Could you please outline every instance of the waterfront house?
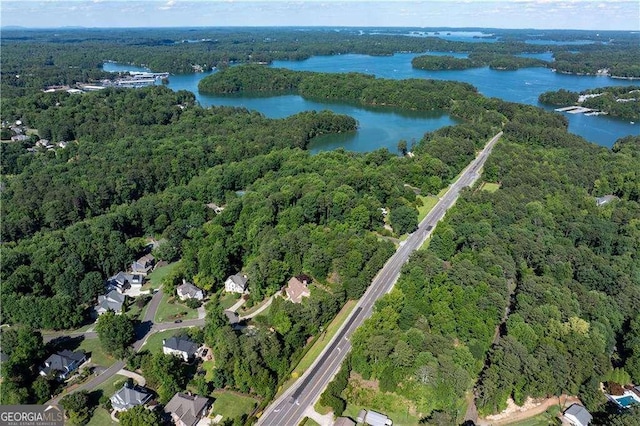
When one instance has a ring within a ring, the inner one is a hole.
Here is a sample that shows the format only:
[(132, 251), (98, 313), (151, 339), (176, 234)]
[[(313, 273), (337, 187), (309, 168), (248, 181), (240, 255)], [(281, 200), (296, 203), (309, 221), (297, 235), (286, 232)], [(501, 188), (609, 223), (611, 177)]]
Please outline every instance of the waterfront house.
[(238, 273), (234, 275), (229, 276), (225, 282), (225, 291), (228, 292), (240, 293), (243, 294), (248, 293), (248, 279), (247, 275)]
[(47, 376), (50, 374), (54, 374), (60, 380), (67, 380), (75, 370), (86, 361), (86, 354), (80, 351), (75, 352), (68, 350), (63, 350), (63, 351), (53, 354), (46, 359), (43, 366), (40, 369), (39, 373), (43, 376)]
[(169, 402), (165, 405), (165, 412), (171, 415), (172, 420), (176, 426), (195, 426), (202, 419), (206, 416), (209, 409), (212, 405), (209, 398), (198, 395), (194, 395), (182, 393), (176, 393)]
[(168, 339), (163, 339), (163, 353), (165, 354), (177, 356), (181, 358), (186, 362), (193, 358), (196, 353), (198, 349), (198, 345), (186, 337), (182, 336), (175, 336)]

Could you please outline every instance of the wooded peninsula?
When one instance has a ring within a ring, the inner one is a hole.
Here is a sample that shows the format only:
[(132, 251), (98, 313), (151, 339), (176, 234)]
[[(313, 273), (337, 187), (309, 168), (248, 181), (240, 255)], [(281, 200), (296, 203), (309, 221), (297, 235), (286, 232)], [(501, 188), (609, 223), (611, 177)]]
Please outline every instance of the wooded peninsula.
[[(471, 396), (482, 416), (503, 411), (509, 398), (520, 405), (529, 397), (578, 396), (599, 425), (633, 425), (639, 410), (612, 410), (602, 391), (640, 382), (640, 136), (620, 138), (610, 150), (569, 133), (564, 116), (535, 107), (482, 96), (471, 84), (424, 79), (389, 80), (362, 74), (298, 72), (258, 65), (222, 66), (237, 62), (258, 62), (351, 52), (386, 54), (401, 50), (472, 50), (469, 59), (415, 59), (426, 67), (463, 67), (476, 60), (496, 67), (544, 66), (536, 60), (511, 57), (523, 50), (523, 34), (496, 47), (399, 36), (358, 38), (350, 34), (220, 29), (211, 40), (168, 47), (185, 34), (136, 31), (68, 30), (59, 41), (49, 32), (3, 31), (2, 108), (3, 136), (25, 135), (24, 139), (0, 143), (2, 221), (0, 323), (10, 326), (2, 332), (2, 404), (44, 403), (65, 387), (54, 378), (39, 374), (38, 368), (57, 345), (42, 338), (53, 330), (73, 330), (91, 323), (93, 306), (106, 287), (104, 281), (147, 252), (149, 238), (163, 242), (152, 250), (156, 260), (174, 265), (162, 280), (161, 290), (172, 297), (183, 282), (193, 283), (209, 295), (203, 328), (189, 328), (189, 338), (212, 349), (215, 364), (205, 375), (161, 352), (131, 350), (143, 309), (128, 301), (128, 313), (101, 315), (96, 327), (106, 355), (143, 374), (163, 405), (177, 392), (192, 391), (209, 397), (224, 389), (252, 397), (264, 408), (346, 302), (358, 299), (407, 233), (415, 231), (421, 210), (454, 180), (493, 135), (504, 132), (482, 171), (481, 183), (465, 191), (426, 244), (405, 264), (395, 288), (378, 302), (374, 313), (352, 337), (352, 353), (319, 402), (338, 416), (351, 406), (372, 406), (392, 413), (400, 406), (408, 424), (458, 424)], [(201, 93), (295, 93), (305, 98), (420, 111), (443, 110), (462, 123), (430, 132), (412, 146), (399, 140), (399, 153), (381, 149), (362, 154), (339, 150), (311, 155), (307, 146), (318, 135), (358, 131), (355, 119), (327, 111), (311, 111), (276, 120), (243, 108), (199, 106), (192, 93), (155, 86), (138, 89), (110, 88), (88, 93), (42, 92), (45, 86), (103, 77), (100, 67), (105, 58), (178, 72), (188, 70), (196, 63), (223, 68), (200, 82)], [(225, 313), (225, 279), (241, 271), (248, 276), (248, 309), (279, 293), (291, 277), (303, 274), (311, 280), (310, 297), (298, 304), (277, 296), (265, 312), (251, 319), (249, 332), (233, 327)], [(594, 71), (585, 65), (596, 56), (617, 75), (640, 76), (636, 51), (628, 52), (629, 38), (618, 44), (581, 46), (578, 54), (554, 51), (556, 69)], [(86, 424), (96, 408), (109, 406), (80, 391), (63, 400), (78, 424)], [(616, 102), (628, 88), (605, 88), (589, 101), (614, 114), (614, 107), (637, 109), (637, 102)], [(578, 101), (573, 93), (547, 93), (540, 100), (557, 105)], [(250, 424), (255, 421), (255, 409), (225, 424)], [(37, 143), (44, 139), (63, 144), (51, 149)], [(546, 51), (549, 46), (527, 45), (528, 51)], [(212, 38), (195, 29), (188, 38)], [(145, 424), (160, 424), (154, 416)]]

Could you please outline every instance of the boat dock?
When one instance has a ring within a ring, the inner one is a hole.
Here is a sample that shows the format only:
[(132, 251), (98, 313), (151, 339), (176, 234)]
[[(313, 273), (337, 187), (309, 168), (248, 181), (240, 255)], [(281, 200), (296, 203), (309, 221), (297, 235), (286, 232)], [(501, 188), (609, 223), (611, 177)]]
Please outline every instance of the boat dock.
[(599, 115), (606, 115), (606, 112), (602, 112), (597, 110), (575, 105), (573, 106), (569, 106), (560, 108), (556, 108), (555, 111), (560, 112), (565, 112), (571, 114), (578, 114), (583, 113), (588, 116)]

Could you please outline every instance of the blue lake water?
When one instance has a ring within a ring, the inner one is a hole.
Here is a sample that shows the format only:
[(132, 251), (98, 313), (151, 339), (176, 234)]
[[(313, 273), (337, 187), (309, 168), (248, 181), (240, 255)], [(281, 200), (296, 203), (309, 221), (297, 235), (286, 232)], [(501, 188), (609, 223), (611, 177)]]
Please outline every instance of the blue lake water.
[[(600, 76), (580, 76), (560, 74), (545, 68), (529, 68), (512, 71), (495, 71), (487, 67), (455, 71), (428, 71), (411, 68), (411, 60), (418, 54), (410, 53), (399, 53), (392, 56), (373, 56), (353, 54), (329, 56), (316, 56), (303, 61), (274, 61), (271, 66), (303, 71), (332, 72), (359, 72), (392, 79), (421, 78), (462, 81), (473, 85), (486, 96), (549, 108), (538, 103), (538, 97), (542, 92), (562, 89), (577, 91), (606, 86), (632, 85), (637, 82)], [(239, 106), (260, 111), (268, 117), (279, 118), (302, 111), (329, 109), (338, 113), (352, 115), (359, 123), (359, 131), (355, 134), (322, 138), (315, 149), (333, 149), (339, 145), (353, 151), (367, 151), (382, 147), (395, 151), (398, 139), (419, 140), (424, 133), (456, 122), (445, 115), (413, 114), (391, 109), (371, 109), (342, 104), (328, 104), (309, 101), (295, 95), (271, 97), (218, 97), (198, 94), (197, 83), (210, 72), (169, 76), (169, 87), (175, 90), (191, 90), (202, 106), (219, 105)], [(597, 144), (609, 147), (619, 138), (629, 135), (640, 135), (640, 124), (603, 116), (588, 116), (564, 113), (569, 121), (569, 131)], [(147, 70), (142, 68), (112, 63), (105, 63), (105, 71)], [(545, 60), (552, 60), (551, 52), (532, 55)], [(446, 52), (426, 52), (430, 54), (444, 54), (461, 57), (466, 54), (453, 54)]]

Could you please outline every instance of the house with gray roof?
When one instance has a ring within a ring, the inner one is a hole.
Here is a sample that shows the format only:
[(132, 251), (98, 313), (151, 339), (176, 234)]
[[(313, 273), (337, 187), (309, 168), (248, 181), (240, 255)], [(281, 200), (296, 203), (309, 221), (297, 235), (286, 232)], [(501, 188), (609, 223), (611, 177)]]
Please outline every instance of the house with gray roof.
[(150, 253), (144, 256), (132, 263), (131, 268), (132, 272), (135, 274), (147, 275), (152, 271), (155, 265), (155, 258)]
[(110, 291), (115, 289), (120, 293), (125, 293), (131, 289), (136, 289), (139, 291), (142, 286), (143, 282), (143, 277), (141, 274), (137, 274), (127, 273), (120, 271), (115, 275), (111, 277), (107, 280), (107, 290)]
[(124, 302), (126, 296), (114, 289), (105, 295), (98, 296), (98, 302), (94, 309), (99, 316), (103, 314), (110, 310), (114, 311), (117, 314), (121, 313)]
[(189, 299), (204, 300), (204, 294), (203, 290), (191, 283), (187, 282), (183, 279), (183, 283), (177, 287), (177, 294), (180, 299), (184, 301), (185, 300)]
[(111, 404), (114, 410), (119, 411), (124, 411), (139, 405), (145, 405), (152, 397), (152, 392), (145, 388), (140, 386), (132, 386), (126, 384), (112, 396), (110, 398)]
[(234, 275), (229, 276), (225, 282), (225, 291), (227, 292), (242, 293), (240, 294), (248, 293), (248, 279), (247, 275), (238, 273)]
[(197, 395), (193, 395), (182, 393), (176, 393), (172, 399), (165, 405), (165, 412), (171, 415), (173, 421), (176, 426), (195, 426), (200, 420), (206, 416), (211, 405), (211, 401), (209, 398)]
[(576, 426), (587, 426), (593, 419), (592, 415), (588, 412), (586, 408), (581, 405), (577, 404), (572, 404), (564, 413), (564, 417), (568, 420), (571, 425)]
[(40, 375), (47, 376), (53, 373), (60, 380), (67, 380), (75, 370), (87, 360), (85, 353), (80, 351), (76, 352), (68, 350), (63, 350), (63, 351), (53, 354), (46, 359), (43, 366), (39, 370)]
[(163, 353), (165, 354), (177, 356), (181, 358), (186, 362), (187, 362), (194, 357), (198, 349), (199, 345), (184, 336), (175, 336), (168, 339), (163, 339)]

